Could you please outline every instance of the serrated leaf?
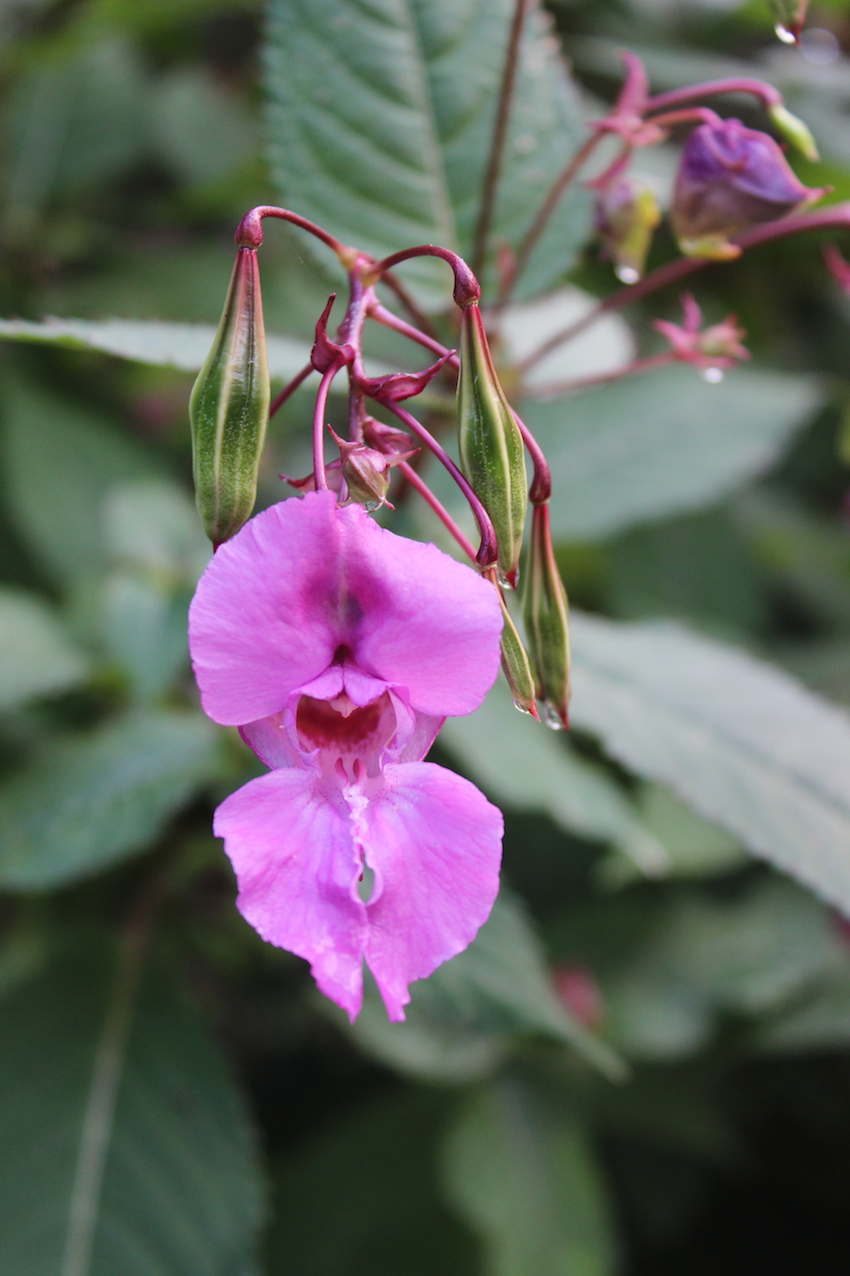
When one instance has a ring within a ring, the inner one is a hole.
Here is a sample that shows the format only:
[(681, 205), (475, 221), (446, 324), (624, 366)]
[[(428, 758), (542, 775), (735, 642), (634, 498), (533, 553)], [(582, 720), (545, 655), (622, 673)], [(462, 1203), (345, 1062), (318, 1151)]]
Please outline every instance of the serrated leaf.
[(606, 536), (630, 526), (709, 505), (768, 468), (779, 456), (794, 430), (804, 425), (822, 398), (814, 379), (738, 368), (717, 385), (706, 384), (692, 367), (675, 367), (564, 399), (522, 403), (519, 409), (547, 455), (553, 475), (552, 528), (555, 538), (581, 540)]
[(588, 838), (614, 842), (646, 873), (663, 873), (668, 866), (667, 856), (661, 844), (640, 821), (625, 794), (601, 769), (581, 759), (562, 738), (517, 712), (501, 681), (493, 689), (482, 707), (469, 716), (448, 719), (440, 736), (441, 742), (461, 761), (470, 774), (493, 799), (520, 810), (544, 811), (560, 827)]
[(54, 743), (19, 772), (10, 776), (0, 790), (0, 885), (9, 890), (43, 890), (73, 882), (143, 849), (203, 784), (217, 774), (216, 729), (199, 713), (161, 711), (134, 715), (100, 727), (84, 735)]
[(8, 709), (18, 706), (35, 697), (55, 694), (77, 684), (84, 679), (88, 671), (88, 663), (65, 632), (60, 621), (48, 604), (36, 596), (3, 587), (0, 591), (0, 709)]
[[(198, 371), (203, 365), (216, 333), (215, 325), (120, 319), (90, 320), (49, 316), (40, 323), (15, 319), (0, 320), (0, 339), (94, 350), (128, 360), (186, 371)], [(272, 378), (288, 381), (310, 361), (310, 345), (294, 338), (267, 334), (268, 369)], [(367, 371), (370, 376), (383, 376), (393, 369), (367, 361)], [(335, 380), (331, 390), (336, 393), (347, 392), (344, 378)]]
[(621, 624), (577, 614), (573, 619), (575, 690), (572, 710), (575, 723), (599, 735), (610, 752), (637, 773), (668, 785), (701, 814), (738, 837), (744, 846), (801, 880), (830, 902), (850, 913), (850, 716), (805, 690), (787, 675), (733, 648), (698, 636), (673, 624)]
[(506, 1077), (479, 1090), (467, 1105), (454, 1128), (449, 1131), (444, 1154), (446, 1197), (484, 1241), (487, 1276), (606, 1276), (616, 1268), (614, 1235), (605, 1188), (584, 1131), (568, 1108), (542, 1090), (516, 1078)]
[[(474, 232), (513, 7), (509, 0), (382, 0), (368, 6), (347, 0), (277, 0), (271, 6), (267, 66), (273, 170), (284, 201), (345, 241), (380, 257), (413, 244), (436, 243), (469, 255)], [(520, 58), (514, 107), (491, 242), (506, 241), (516, 247), (543, 198), (583, 138), (579, 105), (542, 14), (532, 5)], [(588, 193), (576, 184), (558, 207), (522, 284), (533, 296), (562, 277), (590, 227)], [(426, 299), (445, 308), (450, 294), (445, 266), (418, 262), (408, 273)]]
[(71, 953), (45, 976), (4, 1000), (0, 1013), (0, 1270), (20, 1276), (177, 1276), (226, 1276), (247, 1271), (260, 1213), (260, 1188), (256, 1149), (244, 1101), (231, 1080), (216, 1044), (160, 971), (144, 981), (137, 1000), (133, 980), (117, 975), (114, 951), (100, 947), (86, 955)]

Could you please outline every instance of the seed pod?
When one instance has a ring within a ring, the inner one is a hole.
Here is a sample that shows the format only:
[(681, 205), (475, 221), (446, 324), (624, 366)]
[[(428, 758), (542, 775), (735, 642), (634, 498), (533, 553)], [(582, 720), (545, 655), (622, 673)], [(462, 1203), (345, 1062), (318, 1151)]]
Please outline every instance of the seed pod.
[(535, 694), (535, 681), (530, 660), (518, 631), (507, 608), (503, 594), (498, 582), (495, 569), (489, 569), (486, 574), (493, 583), (497, 591), (504, 622), (501, 639), (501, 666), (510, 688), (514, 703), (517, 709), (539, 720)]
[(608, 255), (614, 262), (617, 275), (624, 283), (635, 283), (642, 274), (654, 231), (662, 218), (655, 195), (649, 186), (638, 178), (627, 175), (616, 179), (598, 192), (594, 212), (594, 221)]
[(515, 587), (527, 507), (527, 481), (522, 437), (494, 369), (478, 305), (472, 303), (462, 311), (459, 379), (457, 397), (460, 457), (464, 473), (493, 523), (498, 543), (498, 562), (501, 573), (511, 588)]
[(529, 554), (523, 600), (523, 619), (534, 672), (537, 694), (543, 702), (547, 723), (554, 727), (568, 727), (568, 706), (570, 695), (570, 650), (567, 597), (556, 562), (551, 538), (548, 505), (534, 506)]
[(239, 247), (223, 311), (213, 345), (194, 386), (189, 407), (193, 446), (193, 466), (197, 506), (207, 534), (215, 547), (232, 537), (249, 518), (255, 501), (258, 471), (269, 413), (270, 390), (257, 254), (256, 249)]
[(777, 104), (770, 107), (768, 113), (773, 124), (785, 139), (799, 150), (804, 157), (810, 161), (815, 162), (819, 161), (819, 153), (814, 137), (805, 122), (782, 105)]

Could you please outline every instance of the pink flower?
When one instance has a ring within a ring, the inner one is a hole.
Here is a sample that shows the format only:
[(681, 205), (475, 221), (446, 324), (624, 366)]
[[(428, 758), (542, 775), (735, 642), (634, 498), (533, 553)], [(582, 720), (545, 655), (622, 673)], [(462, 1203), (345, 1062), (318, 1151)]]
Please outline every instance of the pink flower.
[[(230, 795), (216, 811), (214, 828), (233, 864), (239, 885), (238, 908), (264, 939), (308, 959), (319, 989), (356, 1018), (362, 1003), (362, 961), (372, 970), (391, 1020), (403, 1020), (409, 985), (467, 947), (487, 917), (497, 894), (502, 832), (502, 816), (470, 782), (423, 760), (447, 715), (467, 715), (481, 704), (498, 671), (502, 619), (496, 591), (490, 583), (432, 546), (406, 540), (378, 527), (361, 506), (339, 507), (331, 491), (289, 499), (259, 514), (218, 551), (201, 579), (190, 610), (190, 647), (204, 710), (216, 722), (233, 726), (272, 771)], [(364, 867), (375, 876), (365, 900)]]

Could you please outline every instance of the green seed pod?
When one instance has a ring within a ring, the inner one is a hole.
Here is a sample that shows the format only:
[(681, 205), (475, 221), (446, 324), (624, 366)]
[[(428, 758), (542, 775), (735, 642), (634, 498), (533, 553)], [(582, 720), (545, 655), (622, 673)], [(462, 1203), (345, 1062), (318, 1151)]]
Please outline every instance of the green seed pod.
[(500, 571), (509, 585), (515, 588), (527, 508), (527, 481), (522, 437), (494, 369), (478, 305), (472, 303), (462, 311), (460, 349), (460, 372), (457, 397), (460, 457), (464, 474), (489, 515), (497, 535)]
[(537, 694), (543, 702), (546, 721), (552, 727), (567, 727), (570, 690), (570, 650), (567, 596), (558, 570), (551, 539), (548, 504), (534, 507), (528, 561), (523, 600), (523, 616), (528, 644), (534, 669)]
[(786, 140), (797, 148), (808, 161), (817, 162), (820, 157), (814, 137), (806, 123), (782, 105), (775, 105), (769, 108), (768, 113), (773, 124)]
[(240, 246), (215, 341), (194, 386), (189, 407), (193, 446), (193, 466), (197, 506), (207, 534), (215, 547), (232, 537), (249, 518), (255, 502), (258, 471), (269, 413), (270, 389), (257, 254), (255, 249)]
[(522, 712), (530, 715), (539, 720), (536, 704), (535, 681), (529, 658), (516, 627), (506, 605), (502, 591), (498, 583), (495, 569), (489, 569), (486, 574), (492, 581), (497, 591), (504, 621), (501, 642), (501, 666), (509, 685), (516, 708)]

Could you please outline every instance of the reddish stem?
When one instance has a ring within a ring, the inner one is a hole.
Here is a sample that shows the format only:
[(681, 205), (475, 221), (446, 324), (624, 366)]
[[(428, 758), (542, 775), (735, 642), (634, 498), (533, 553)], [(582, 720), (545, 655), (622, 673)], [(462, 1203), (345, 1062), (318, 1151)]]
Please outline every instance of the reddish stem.
[(327, 231), (305, 218), (291, 211), (273, 206), (257, 206), (245, 215), (236, 230), (235, 237), (237, 244), (241, 247), (259, 248), (263, 241), (262, 218), (269, 217), (284, 220), (307, 231), (331, 248), (344, 263), (348, 264), (353, 252)]
[(456, 464), (434, 437), (419, 421), (397, 403), (391, 400), (378, 397), (376, 400), (398, 417), (432, 452), (441, 462), (458, 485), (471, 507), (476, 518), (481, 536), (481, 544), (474, 560), (480, 567), (484, 568), (496, 563), (498, 556), (498, 547), (496, 535), (491, 521), (481, 502)]
[(459, 308), (464, 308), (480, 299), (480, 286), (473, 272), (467, 264), (459, 255), (448, 249), (435, 245), (420, 245), (408, 249), (402, 250), (374, 264), (367, 273), (380, 278), (386, 270), (404, 261), (423, 256), (431, 256), (439, 258), (447, 262), (453, 270), (455, 281), (453, 297)]
[(344, 365), (342, 362), (334, 362), (323, 375), (317, 392), (313, 423), (313, 444), (314, 478), (316, 490), (327, 490), (328, 486), (325, 469), (324, 454), (325, 413), (328, 395), (332, 381)]
[(698, 121), (715, 125), (722, 123), (720, 116), (710, 108), (704, 107), (690, 107), (684, 109), (667, 112), (653, 118), (647, 122), (659, 127), (666, 128), (679, 124)]
[(408, 483), (419, 493), (469, 557), (472, 562), (476, 562), (476, 553), (473, 546), (460, 529), (437, 497), (425, 483), (415, 469), (407, 462), (399, 462), (397, 467)]
[(657, 355), (636, 359), (620, 368), (585, 377), (534, 387), (525, 387), (523, 393), (530, 398), (551, 398), (615, 381), (661, 368), (682, 360), (672, 351), (666, 351)]
[(743, 77), (713, 80), (699, 84), (689, 85), (650, 97), (645, 107), (646, 112), (661, 110), (700, 98), (730, 93), (749, 94), (759, 99), (766, 108), (783, 104), (783, 98), (780, 92), (770, 84)]
[(428, 317), (421, 309), (406, 288), (392, 271), (384, 271), (382, 275), (382, 282), (393, 291), (398, 299), (407, 310), (416, 325), (425, 333), (436, 338), (436, 333), (433, 325)]
[(300, 386), (314, 370), (312, 363), (308, 363), (295, 377), (291, 379), (288, 383), (280, 392), (271, 404), (269, 412), (269, 419), (270, 421), (280, 408), (287, 400)]
[[(375, 321), (399, 333), (441, 357), (449, 352), (437, 339), (426, 334), (397, 316), (377, 302), (369, 308), (369, 316)], [(449, 366), (459, 370), (460, 362), (458, 356), (454, 354), (447, 361)]]
[(550, 499), (552, 488), (551, 475), (548, 463), (542, 450), (531, 432), (515, 411), (511, 409), (514, 418), (522, 436), (524, 444), (532, 459), (534, 471), (534, 477), (529, 492), (529, 499), (534, 506), (544, 504)]

